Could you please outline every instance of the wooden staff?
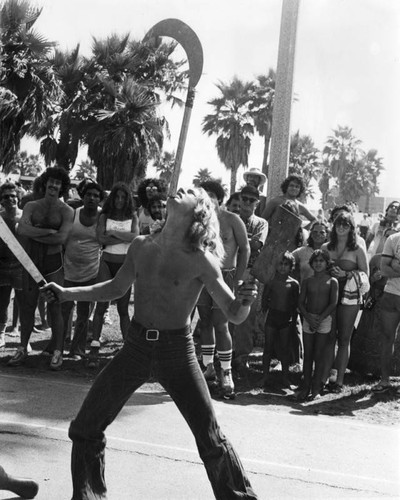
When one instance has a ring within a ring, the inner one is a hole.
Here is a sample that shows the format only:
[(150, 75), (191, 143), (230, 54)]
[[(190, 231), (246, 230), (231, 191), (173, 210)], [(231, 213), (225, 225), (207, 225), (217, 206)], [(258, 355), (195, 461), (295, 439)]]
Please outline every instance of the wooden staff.
[(143, 42), (155, 37), (166, 36), (173, 38), (182, 46), (186, 53), (189, 65), (189, 82), (184, 114), (179, 139), (174, 167), (169, 188), (169, 195), (173, 196), (176, 194), (178, 182), (181, 170), (182, 159), (188, 131), (189, 123), (195, 95), (195, 88), (201, 76), (203, 67), (203, 50), (199, 39), (194, 31), (185, 23), (177, 19), (166, 19), (153, 26), (145, 36)]

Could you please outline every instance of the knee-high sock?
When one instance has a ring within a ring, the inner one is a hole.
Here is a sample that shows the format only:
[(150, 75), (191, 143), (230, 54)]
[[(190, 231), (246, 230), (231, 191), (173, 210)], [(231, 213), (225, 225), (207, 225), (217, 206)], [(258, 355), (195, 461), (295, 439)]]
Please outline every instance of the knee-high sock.
[(215, 344), (211, 345), (202, 345), (201, 348), (202, 355), (202, 359), (204, 366), (206, 366), (211, 363), (212, 363), (214, 359), (215, 345)]

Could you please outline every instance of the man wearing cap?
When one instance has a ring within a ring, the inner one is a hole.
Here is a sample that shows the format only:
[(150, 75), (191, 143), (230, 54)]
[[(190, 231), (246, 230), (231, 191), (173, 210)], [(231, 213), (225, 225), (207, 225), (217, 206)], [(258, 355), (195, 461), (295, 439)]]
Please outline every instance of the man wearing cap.
[[(259, 203), (260, 196), (259, 191), (256, 187), (247, 184), (240, 192), (240, 216), (246, 227), (251, 252), (247, 267), (242, 280), (248, 280), (251, 275), (251, 269), (262, 248), (268, 233), (268, 224), (266, 220), (256, 215), (255, 211)], [(232, 364), (234, 369), (240, 374), (244, 372), (248, 366), (247, 359), (253, 348), (253, 339), (255, 328), (257, 306), (256, 301), (252, 304), (248, 318), (239, 325), (235, 325), (233, 338), (234, 342), (234, 350), (235, 356)]]
[[(261, 193), (267, 179), (266, 174), (262, 173), (260, 169), (256, 168), (251, 168), (243, 173), (243, 178), (247, 186), (253, 186)], [(265, 206), (266, 202), (266, 197), (260, 194), (259, 197), (259, 202), (257, 206), (255, 211), (255, 215), (261, 216)]]

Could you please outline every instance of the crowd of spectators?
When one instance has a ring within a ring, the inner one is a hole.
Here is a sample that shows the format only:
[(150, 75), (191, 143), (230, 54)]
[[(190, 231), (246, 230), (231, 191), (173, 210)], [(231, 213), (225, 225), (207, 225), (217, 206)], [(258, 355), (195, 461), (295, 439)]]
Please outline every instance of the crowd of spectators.
[[(382, 380), (372, 389), (379, 394), (390, 389), (390, 364), (396, 330), (400, 322), (400, 202), (390, 202), (382, 219), (373, 225), (368, 213), (356, 224), (354, 202), (334, 207), (329, 213), (319, 209), (316, 217), (301, 200), (304, 192), (303, 179), (297, 175), (289, 175), (281, 185), (282, 194), (269, 200), (261, 192), (267, 178), (259, 169), (251, 168), (243, 174), (244, 185), (224, 203), (225, 193), (220, 183), (213, 180), (201, 185), (214, 203), (225, 253), (221, 268), (226, 283), (234, 291), (246, 280), (254, 280), (253, 267), (268, 244), (276, 222), (275, 211), (280, 206), (302, 221), (292, 244), (269, 262), (272, 278), (265, 283), (257, 282), (259, 299), (255, 301), (246, 320), (239, 325), (231, 326), (208, 294), (202, 293), (197, 304), (201, 348), (199, 357), (207, 382), (219, 381), (225, 397), (234, 396), (234, 378), (244, 376), (249, 369), (249, 357), (254, 347), (255, 330), (261, 314), (264, 331), (263, 372), (262, 384), (266, 388), (272, 384), (270, 373), (272, 358), (279, 360), (282, 368), (281, 387), (291, 387), (289, 366), (293, 358), (293, 340), (299, 353), (297, 361), (303, 366), (303, 378), (295, 392), (296, 398), (301, 401), (322, 396), (326, 390), (337, 393), (342, 391), (349, 360), (352, 335), (367, 302), (371, 311), (378, 299), (385, 313), (382, 317)], [(139, 184), (136, 197), (125, 183), (116, 183), (108, 194), (95, 180), (85, 179), (77, 189), (81, 200), (68, 201), (69, 175), (60, 167), (51, 167), (35, 180), (32, 192), (24, 193), (16, 184), (7, 181), (0, 188), (1, 216), (24, 247), (46, 280), (63, 283), (65, 287), (82, 286), (112, 279), (121, 267), (131, 242), (139, 235), (150, 235), (161, 230), (166, 218), (167, 184), (163, 179), (147, 178)], [(50, 325), (51, 337), (44, 353), (50, 356), (50, 369), (61, 370), (65, 355), (94, 369), (98, 367), (102, 331), (109, 302), (76, 304), (68, 302), (61, 305), (56, 302), (47, 305), (47, 316), (41, 323)], [(19, 312), (21, 325), (20, 344), (8, 361), (8, 366), (18, 366), (26, 362), (30, 349), (29, 339), (35, 328), (35, 313), (39, 298), (39, 287), (0, 239), (0, 348), (5, 349), (10, 299), (14, 295), (14, 310)], [(119, 315), (122, 340), (126, 337), (130, 323), (129, 308), (132, 292), (130, 288), (115, 304)], [(375, 297), (368, 289), (380, 282), (380, 295)], [(71, 318), (75, 315), (75, 327), (71, 336)], [(70, 338), (69, 353), (64, 354)], [(88, 331), (90, 323), (92, 327), (90, 339)]]

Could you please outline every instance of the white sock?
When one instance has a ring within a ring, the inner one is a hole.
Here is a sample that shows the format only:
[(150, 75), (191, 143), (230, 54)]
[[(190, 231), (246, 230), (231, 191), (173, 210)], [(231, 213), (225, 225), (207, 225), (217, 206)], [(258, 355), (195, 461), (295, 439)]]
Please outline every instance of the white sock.
[(227, 351), (223, 351), (217, 350), (218, 356), (220, 361), (221, 367), (224, 370), (231, 369), (232, 353), (232, 349), (231, 349)]
[(211, 345), (203, 345), (201, 346), (202, 358), (203, 363), (206, 368), (208, 364), (213, 363), (214, 360), (215, 344)]

